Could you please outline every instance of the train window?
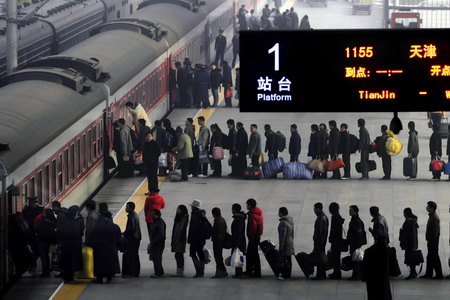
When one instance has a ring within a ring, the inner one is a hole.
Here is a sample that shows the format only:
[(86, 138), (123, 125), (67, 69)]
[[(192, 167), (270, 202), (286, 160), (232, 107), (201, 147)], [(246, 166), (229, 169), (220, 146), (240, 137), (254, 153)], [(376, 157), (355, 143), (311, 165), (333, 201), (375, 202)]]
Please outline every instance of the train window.
[(95, 124), (93, 127), (92, 133), (92, 137), (93, 153), (93, 161), (95, 161), (97, 156), (97, 127)]
[(30, 196), (35, 196), (35, 177), (31, 177), (30, 180)]
[(64, 174), (64, 184), (65, 188), (67, 188), (69, 184), (69, 153), (68, 149), (65, 149), (64, 152), (64, 168), (63, 166)]
[(91, 130), (88, 130), (87, 137), (87, 141), (86, 145), (87, 151), (87, 161), (89, 167), (91, 164), (92, 159), (91, 154), (91, 140), (92, 142), (91, 135)]
[(102, 121), (99, 121), (98, 124), (99, 132), (98, 137), (99, 135), (98, 142), (98, 155), (100, 156), (102, 152), (103, 146), (103, 125)]
[(23, 208), (26, 202), (26, 200), (28, 196), (28, 184), (26, 183), (24, 183), (22, 187), (22, 206)]
[(86, 134), (83, 134), (81, 142), (81, 147), (82, 161), (83, 171), (87, 168), (86, 161), (87, 163), (86, 156)]
[(80, 139), (77, 139), (76, 146), (77, 165), (77, 175), (78, 177), (81, 173), (81, 143)]
[(57, 172), (56, 163), (56, 159), (53, 159), (52, 162), (52, 173), (51, 178), (52, 178), (51, 182), (52, 188), (52, 199), (56, 198), (56, 182)]
[(73, 182), (75, 178), (75, 144), (71, 144), (70, 149), (70, 181)]
[(38, 173), (37, 178), (37, 183), (36, 181), (37, 187), (37, 194), (38, 200), (41, 205), (43, 204), (43, 200), (42, 195), (43, 197), (42, 190), (43, 186), (42, 185), (42, 172), (41, 169)]
[(62, 154), (59, 154), (58, 159), (58, 193), (61, 193), (62, 191), (63, 185), (63, 181), (62, 164)]
[(50, 195), (49, 191), (50, 179), (50, 173), (49, 175), (50, 170), (49, 165), (46, 165), (44, 171), (44, 205), (46, 205), (49, 203)]

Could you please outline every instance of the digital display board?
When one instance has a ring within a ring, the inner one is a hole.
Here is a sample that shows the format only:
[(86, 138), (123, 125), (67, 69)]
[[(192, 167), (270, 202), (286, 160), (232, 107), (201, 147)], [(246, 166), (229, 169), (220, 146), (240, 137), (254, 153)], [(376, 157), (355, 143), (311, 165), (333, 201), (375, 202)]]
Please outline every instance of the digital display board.
[(240, 31), (240, 112), (374, 112), (450, 110), (450, 29), (377, 29), (371, 30), (245, 31)]

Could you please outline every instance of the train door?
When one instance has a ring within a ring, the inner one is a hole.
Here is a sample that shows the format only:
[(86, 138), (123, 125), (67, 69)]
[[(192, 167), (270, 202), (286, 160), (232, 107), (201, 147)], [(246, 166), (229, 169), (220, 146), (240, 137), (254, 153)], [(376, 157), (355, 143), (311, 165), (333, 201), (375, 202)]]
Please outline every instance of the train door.
[(211, 25), (208, 19), (205, 26), (204, 36), (205, 58), (205, 63), (206, 65), (210, 65), (211, 61), (211, 51), (210, 47), (211, 43), (210, 36), (211, 38)]

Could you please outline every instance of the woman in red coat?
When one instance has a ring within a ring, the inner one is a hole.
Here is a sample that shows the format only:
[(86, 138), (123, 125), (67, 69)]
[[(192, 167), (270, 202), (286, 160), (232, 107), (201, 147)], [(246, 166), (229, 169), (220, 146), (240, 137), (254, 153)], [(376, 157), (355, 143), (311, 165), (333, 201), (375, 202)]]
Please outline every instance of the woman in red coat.
[(157, 188), (152, 188), (150, 191), (150, 195), (146, 197), (144, 209), (145, 214), (145, 218), (150, 238), (150, 228), (153, 221), (151, 213), (154, 209), (160, 210), (160, 211), (165, 208), (165, 202), (163, 197), (162, 196), (158, 194), (160, 190)]

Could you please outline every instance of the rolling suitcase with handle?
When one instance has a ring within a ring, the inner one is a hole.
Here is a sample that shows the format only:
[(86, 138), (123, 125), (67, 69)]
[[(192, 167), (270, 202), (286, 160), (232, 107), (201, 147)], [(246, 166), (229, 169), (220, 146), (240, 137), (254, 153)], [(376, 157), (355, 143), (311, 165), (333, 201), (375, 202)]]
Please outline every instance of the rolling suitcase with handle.
[(417, 159), (408, 156), (403, 159), (403, 175), (407, 177), (416, 177), (417, 173)]
[(307, 278), (314, 273), (314, 266), (311, 264), (310, 263), (308, 258), (308, 254), (304, 252), (302, 252), (297, 254), (296, 253), (295, 258), (296, 260), (304, 274)]
[(279, 252), (276, 248), (275, 244), (274, 244), (269, 240), (265, 240), (260, 243), (260, 247), (263, 252), (265, 257), (271, 268), (275, 276), (278, 277), (278, 276), (280, 272), (279, 267), (280, 257)]

